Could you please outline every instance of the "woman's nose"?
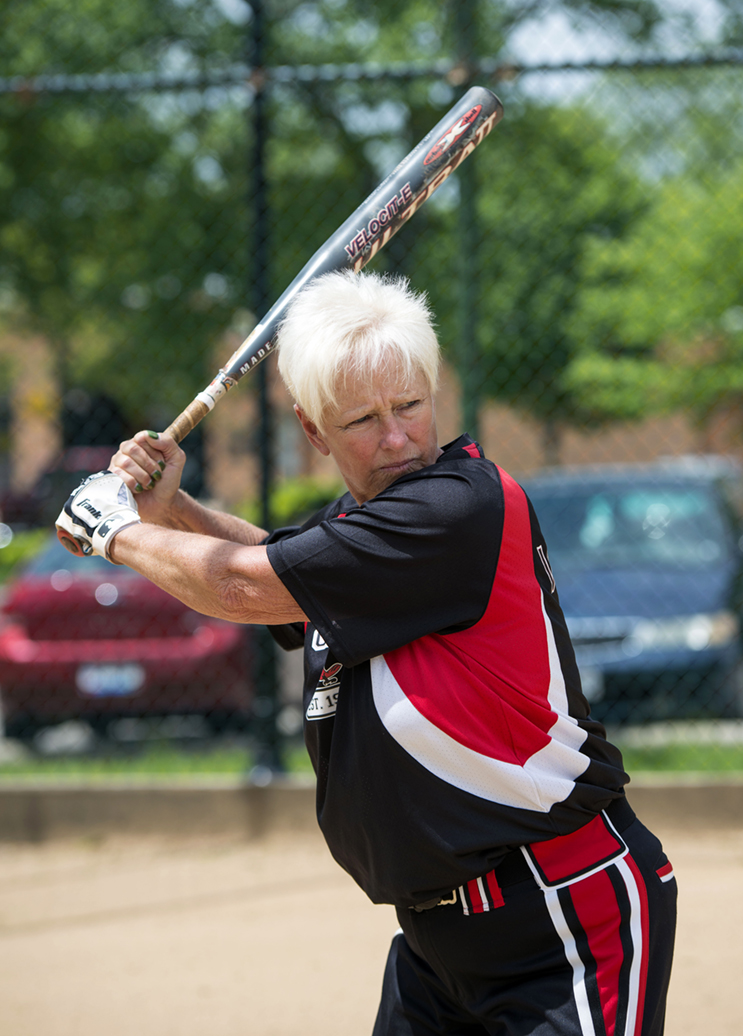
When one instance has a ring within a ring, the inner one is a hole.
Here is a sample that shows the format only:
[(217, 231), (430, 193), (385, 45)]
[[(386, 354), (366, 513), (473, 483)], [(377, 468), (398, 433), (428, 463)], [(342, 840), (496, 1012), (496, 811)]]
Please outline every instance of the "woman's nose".
[(395, 416), (390, 416), (383, 421), (381, 443), (384, 449), (398, 449), (405, 445), (407, 438), (406, 432), (400, 419)]

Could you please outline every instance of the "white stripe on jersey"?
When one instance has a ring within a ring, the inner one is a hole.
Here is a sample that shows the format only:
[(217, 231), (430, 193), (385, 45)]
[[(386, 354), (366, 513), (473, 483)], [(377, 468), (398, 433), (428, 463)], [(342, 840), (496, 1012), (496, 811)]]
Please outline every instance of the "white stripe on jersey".
[(513, 807), (548, 812), (556, 803), (564, 801), (572, 792), (575, 781), (589, 765), (590, 759), (579, 751), (588, 735), (568, 713), (567, 693), (551, 623), (541, 596), (542, 612), (549, 661), (550, 683), (546, 696), (555, 716), (548, 744), (536, 752), (522, 765), (503, 761), (465, 746), (425, 717), (411, 702), (397, 681), (383, 656), (372, 657), (370, 664), (374, 703), (383, 725), (395, 740), (425, 768), (450, 784), (484, 799)]
[(385, 727), (398, 744), (428, 770), (448, 783), (481, 798), (513, 807), (547, 812), (557, 803), (565, 800), (573, 790), (575, 781), (589, 765), (590, 759), (578, 750), (587, 736), (568, 716), (557, 716), (547, 745), (532, 755), (523, 765), (502, 761), (468, 748), (437, 727), (417, 710), (404, 693), (382, 656), (376, 656), (370, 664), (375, 706)]

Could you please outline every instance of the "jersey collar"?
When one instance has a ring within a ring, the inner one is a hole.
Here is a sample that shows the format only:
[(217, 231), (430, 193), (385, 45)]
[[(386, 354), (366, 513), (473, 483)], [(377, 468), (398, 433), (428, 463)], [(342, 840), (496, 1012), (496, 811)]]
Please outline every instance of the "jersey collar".
[(484, 453), (481, 446), (466, 432), (456, 439), (442, 447), (442, 453), (439, 457), (436, 462), (437, 463), (454, 459), (473, 458), (484, 458)]

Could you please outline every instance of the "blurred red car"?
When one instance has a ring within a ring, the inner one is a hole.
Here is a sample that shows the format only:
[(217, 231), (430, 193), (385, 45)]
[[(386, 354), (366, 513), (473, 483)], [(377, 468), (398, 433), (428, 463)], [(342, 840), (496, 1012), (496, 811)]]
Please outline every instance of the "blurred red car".
[(105, 735), (113, 719), (175, 716), (202, 716), (214, 732), (244, 728), (249, 720), (253, 695), (252, 664), (253, 628), (200, 615), (128, 568), (115, 566), (100, 557), (72, 558), (52, 535), (49, 544), (8, 587), (0, 616), (0, 690), (6, 736), (30, 741), (41, 728), (73, 719), (86, 721), (97, 733)]

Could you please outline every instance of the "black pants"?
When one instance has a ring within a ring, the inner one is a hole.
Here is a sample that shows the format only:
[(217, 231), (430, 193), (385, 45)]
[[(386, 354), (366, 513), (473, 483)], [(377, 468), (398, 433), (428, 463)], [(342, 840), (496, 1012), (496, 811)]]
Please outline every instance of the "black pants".
[(487, 880), (457, 891), (456, 901), (422, 911), (398, 909), (401, 930), (394, 938), (388, 959), (374, 1036), (484, 1036), (662, 1036), (670, 974), (676, 921), (676, 882), (659, 840), (635, 818), (620, 834), (626, 850), (607, 863), (598, 849), (594, 861), (586, 856), (586, 839), (575, 845), (574, 870), (557, 860), (549, 842), (541, 863), (518, 849)]

